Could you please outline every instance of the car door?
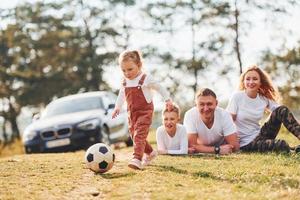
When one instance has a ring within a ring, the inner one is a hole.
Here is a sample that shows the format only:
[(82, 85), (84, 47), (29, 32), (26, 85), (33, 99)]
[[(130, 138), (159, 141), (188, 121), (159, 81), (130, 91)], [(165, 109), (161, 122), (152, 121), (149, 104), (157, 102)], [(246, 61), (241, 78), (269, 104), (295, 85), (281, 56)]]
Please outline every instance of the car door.
[(105, 120), (107, 125), (108, 125), (110, 133), (110, 139), (113, 140), (120, 138), (128, 134), (127, 111), (124, 109), (121, 110), (119, 115), (116, 118), (112, 119), (112, 112), (113, 112), (116, 99), (117, 98), (115, 94), (111, 93), (108, 93), (102, 97), (102, 101), (106, 112), (106, 117), (107, 119)]

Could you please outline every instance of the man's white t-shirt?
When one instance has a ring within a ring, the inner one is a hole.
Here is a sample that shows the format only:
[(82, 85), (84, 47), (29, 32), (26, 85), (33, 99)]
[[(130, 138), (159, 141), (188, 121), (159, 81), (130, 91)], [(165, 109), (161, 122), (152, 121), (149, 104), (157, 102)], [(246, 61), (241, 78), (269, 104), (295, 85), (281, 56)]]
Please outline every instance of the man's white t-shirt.
[(240, 91), (235, 93), (234, 93), (230, 100), (228, 104), (227, 109), (230, 113), (236, 115), (236, 119), (235, 122), (240, 139), (240, 146), (242, 147), (248, 144), (254, 140), (260, 131), (260, 126), (259, 122), (263, 117), (265, 110), (268, 109), (272, 111), (279, 106), (277, 103), (258, 94), (256, 98), (249, 98), (245, 91)]
[(176, 127), (176, 132), (174, 136), (172, 137), (167, 133), (164, 127), (165, 126), (161, 126), (157, 129), (156, 133), (157, 149), (160, 150), (167, 150), (167, 153), (170, 154), (187, 154), (188, 152), (188, 140), (185, 127), (183, 125), (179, 124), (177, 124)]
[(211, 128), (209, 128), (205, 125), (200, 116), (199, 110), (195, 107), (193, 107), (185, 113), (184, 120), (184, 125), (188, 134), (193, 134), (197, 133), (198, 134), (198, 138), (201, 140), (204, 145), (212, 146), (213, 145), (219, 145), (223, 143), (224, 143), (224, 137), (230, 135), (234, 133), (236, 133), (236, 129), (234, 125), (234, 123), (230, 114), (225, 110), (219, 107), (216, 107), (214, 114), (214, 120), (213, 124)]

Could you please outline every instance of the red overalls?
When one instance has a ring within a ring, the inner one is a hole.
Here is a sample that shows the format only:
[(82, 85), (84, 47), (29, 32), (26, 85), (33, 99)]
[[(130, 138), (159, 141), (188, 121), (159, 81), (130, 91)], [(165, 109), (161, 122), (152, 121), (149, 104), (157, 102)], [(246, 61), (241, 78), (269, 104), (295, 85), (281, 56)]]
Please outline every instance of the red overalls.
[(125, 89), (125, 94), (126, 98), (128, 115), (129, 123), (129, 129), (134, 145), (134, 151), (133, 156), (137, 159), (142, 160), (144, 152), (149, 155), (153, 150), (151, 146), (147, 141), (147, 138), (152, 121), (153, 111), (153, 103), (147, 103), (142, 90), (141, 86), (143, 85), (146, 75), (144, 73), (139, 82), (137, 87), (126, 87), (126, 80), (123, 81), (123, 85)]

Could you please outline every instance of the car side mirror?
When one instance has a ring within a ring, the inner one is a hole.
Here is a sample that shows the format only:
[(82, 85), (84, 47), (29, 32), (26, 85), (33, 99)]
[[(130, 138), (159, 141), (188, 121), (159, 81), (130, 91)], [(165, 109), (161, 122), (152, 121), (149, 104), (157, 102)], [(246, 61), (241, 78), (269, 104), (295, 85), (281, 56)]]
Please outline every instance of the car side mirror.
[(115, 108), (115, 104), (109, 104), (107, 109), (105, 109), (105, 115), (109, 114), (108, 113), (108, 110), (113, 109)]
[(108, 109), (114, 109), (115, 108), (115, 104), (109, 104), (108, 107)]

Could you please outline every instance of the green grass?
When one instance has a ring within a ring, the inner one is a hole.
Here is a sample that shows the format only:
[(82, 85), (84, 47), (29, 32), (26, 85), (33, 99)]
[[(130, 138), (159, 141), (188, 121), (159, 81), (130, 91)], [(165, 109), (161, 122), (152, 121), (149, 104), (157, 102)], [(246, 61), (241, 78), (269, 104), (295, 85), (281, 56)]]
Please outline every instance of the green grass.
[[(300, 154), (277, 154), (273, 153), (263, 154), (254, 153), (250, 154), (240, 153), (227, 156), (202, 155), (188, 156), (159, 156), (152, 165), (141, 171), (135, 171), (127, 168), (127, 162), (131, 155), (132, 148), (123, 148), (115, 150), (116, 160), (114, 167), (108, 172), (104, 174), (96, 174), (85, 168), (84, 159), (84, 150), (72, 153), (20, 155), (5, 157), (0, 159), (0, 199), (254, 199), (300, 199)], [(289, 137), (285, 134), (281, 134), (279, 138), (284, 138), (294, 145), (299, 143), (294, 137)], [(150, 140), (154, 145), (154, 132), (150, 136)]]

